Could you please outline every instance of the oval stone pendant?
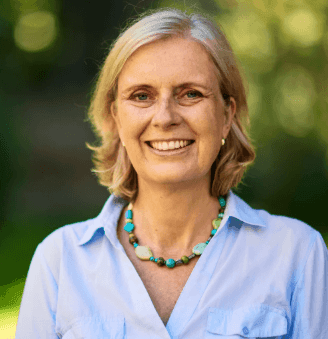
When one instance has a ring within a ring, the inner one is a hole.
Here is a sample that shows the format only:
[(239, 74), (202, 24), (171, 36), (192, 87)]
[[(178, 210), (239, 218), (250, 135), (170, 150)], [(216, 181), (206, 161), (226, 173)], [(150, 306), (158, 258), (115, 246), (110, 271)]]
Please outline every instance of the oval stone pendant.
[(205, 249), (207, 245), (206, 243), (200, 243), (198, 244), (193, 248), (192, 253), (194, 253), (196, 255), (201, 255)]
[(137, 246), (135, 249), (136, 256), (140, 259), (143, 260), (150, 260), (150, 259), (153, 255), (151, 249), (147, 246)]

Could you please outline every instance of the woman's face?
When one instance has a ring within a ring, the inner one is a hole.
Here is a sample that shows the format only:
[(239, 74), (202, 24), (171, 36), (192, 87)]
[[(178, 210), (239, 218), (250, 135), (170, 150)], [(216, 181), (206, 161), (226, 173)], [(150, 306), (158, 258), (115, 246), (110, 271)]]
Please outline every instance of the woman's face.
[(111, 107), (118, 129), (121, 140), (125, 143), (127, 152), (132, 164), (138, 175), (138, 182), (142, 181), (165, 184), (187, 182), (193, 182), (201, 180), (210, 181), (210, 169), (220, 150), (222, 138), (226, 138), (229, 132), (232, 117), (234, 113), (235, 103), (233, 99), (226, 115), (224, 108), (224, 102), (219, 89), (219, 83), (216, 75), (215, 66), (203, 46), (194, 41), (182, 38), (172, 38), (167, 40), (160, 40), (139, 48), (126, 62), (120, 74), (118, 81), (118, 88), (117, 107)]

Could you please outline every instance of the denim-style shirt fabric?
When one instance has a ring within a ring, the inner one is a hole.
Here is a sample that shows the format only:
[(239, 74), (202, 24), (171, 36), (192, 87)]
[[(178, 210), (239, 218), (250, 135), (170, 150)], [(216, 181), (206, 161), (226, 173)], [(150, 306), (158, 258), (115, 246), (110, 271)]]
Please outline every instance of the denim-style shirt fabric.
[(301, 221), (281, 216), (270, 215), (267, 211), (253, 209), (231, 191), (228, 195), (226, 211), (221, 226), (206, 248), (193, 270), (165, 327), (156, 311), (143, 283), (125, 252), (117, 237), (116, 230), (119, 218), (127, 202), (113, 195), (109, 198), (99, 216), (93, 219), (59, 228), (43, 240), (37, 247), (30, 266), (23, 295), (17, 326), (16, 339), (81, 339), (125, 338), (132, 339), (224, 339), (257, 338), (328, 339), (328, 250), (320, 233)]

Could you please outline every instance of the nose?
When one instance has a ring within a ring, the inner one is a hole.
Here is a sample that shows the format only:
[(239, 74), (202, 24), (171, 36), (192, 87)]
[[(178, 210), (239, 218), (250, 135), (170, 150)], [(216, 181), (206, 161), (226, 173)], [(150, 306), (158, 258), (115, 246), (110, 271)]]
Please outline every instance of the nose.
[(152, 120), (152, 124), (157, 127), (161, 127), (162, 129), (166, 129), (174, 125), (178, 125), (182, 122), (182, 118), (178, 111), (178, 106), (177, 108), (176, 102), (172, 96), (167, 96), (160, 99), (159, 98), (158, 104), (154, 106), (155, 111)]

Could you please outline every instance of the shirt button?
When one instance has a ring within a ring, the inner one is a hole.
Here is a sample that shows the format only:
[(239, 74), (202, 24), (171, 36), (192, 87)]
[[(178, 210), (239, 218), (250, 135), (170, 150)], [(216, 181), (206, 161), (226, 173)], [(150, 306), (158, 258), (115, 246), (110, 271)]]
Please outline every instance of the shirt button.
[(247, 327), (245, 326), (243, 329), (243, 333), (247, 335), (248, 333), (249, 335), (249, 331)]

